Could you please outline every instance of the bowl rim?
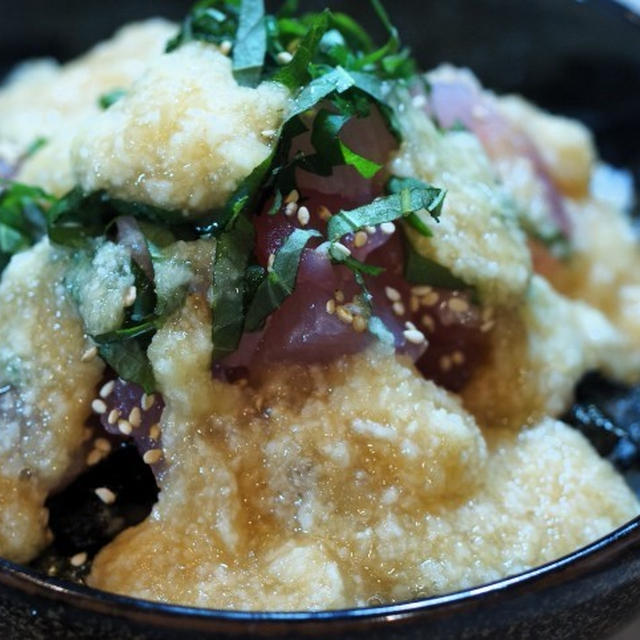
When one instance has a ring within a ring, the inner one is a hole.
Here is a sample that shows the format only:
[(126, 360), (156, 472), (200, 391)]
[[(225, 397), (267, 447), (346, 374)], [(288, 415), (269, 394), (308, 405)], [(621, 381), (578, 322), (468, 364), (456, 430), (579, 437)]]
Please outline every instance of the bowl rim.
[[(184, 629), (184, 622), (189, 621), (189, 631), (209, 632), (223, 628), (227, 631), (242, 631), (250, 624), (255, 634), (260, 635), (254, 625), (273, 627), (284, 626), (290, 631), (297, 627), (330, 623), (332, 632), (365, 621), (374, 625), (396, 623), (423, 616), (444, 616), (456, 610), (484, 605), (487, 599), (500, 598), (508, 590), (511, 595), (530, 593), (584, 577), (631, 551), (640, 551), (640, 514), (634, 518), (602, 537), (561, 557), (519, 573), (469, 588), (433, 596), (387, 604), (330, 610), (296, 611), (262, 611), (217, 609), (173, 604), (122, 595), (47, 576), (37, 570), (0, 558), (0, 598), (4, 589), (37, 598), (30, 612), (35, 616), (40, 608), (52, 605), (66, 605), (83, 612), (117, 617), (131, 622), (151, 624), (156, 628)], [(636, 9), (626, 0), (596, 0), (595, 4), (618, 15), (623, 20), (640, 29), (640, 4)], [(585, 0), (572, 0), (581, 5)]]
[(533, 592), (588, 576), (630, 551), (640, 550), (640, 515), (603, 537), (560, 558), (511, 576), (470, 588), (444, 594), (389, 604), (331, 610), (305, 611), (260, 611), (215, 609), (171, 604), (116, 594), (63, 580), (47, 577), (33, 569), (0, 558), (0, 586), (10, 589), (17, 589), (23, 594), (40, 598), (33, 606), (34, 616), (39, 607), (54, 604), (68, 605), (86, 613), (114, 616), (136, 623), (152, 624), (156, 628), (184, 628), (184, 622), (188, 620), (190, 630), (208, 632), (221, 629), (236, 631), (259, 623), (262, 628), (278, 626), (284, 628), (316, 626), (331, 622), (331, 628), (336, 631), (336, 622), (346, 629), (366, 620), (371, 625), (395, 623), (426, 616), (442, 617), (455, 611), (486, 604), (487, 599), (499, 598), (508, 590), (510, 595)]

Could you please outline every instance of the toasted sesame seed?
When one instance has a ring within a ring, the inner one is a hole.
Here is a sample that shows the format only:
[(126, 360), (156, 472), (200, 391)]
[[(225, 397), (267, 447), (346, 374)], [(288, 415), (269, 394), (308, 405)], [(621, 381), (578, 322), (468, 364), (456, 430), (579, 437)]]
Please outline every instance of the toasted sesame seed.
[(80, 358), (82, 362), (89, 362), (93, 360), (97, 355), (98, 351), (96, 346), (91, 346), (82, 354), (81, 358)]
[(426, 342), (426, 338), (422, 332), (416, 329), (407, 329), (403, 331), (404, 338), (409, 342), (415, 344), (422, 344)]
[(392, 307), (393, 311), (396, 315), (401, 316), (405, 314), (405, 307), (403, 303), (399, 301), (393, 303)]
[(394, 233), (396, 228), (394, 223), (392, 222), (385, 222), (380, 225), (380, 229), (384, 235), (390, 235)]
[(140, 408), (136, 406), (132, 408), (128, 418), (128, 422), (130, 423), (133, 428), (137, 428), (141, 425), (142, 417)]
[(415, 286), (411, 288), (411, 293), (416, 296), (421, 297), (430, 294), (433, 290), (431, 286), (425, 285), (418, 285), (420, 286)]
[(300, 197), (299, 193), (297, 189), (292, 189), (287, 196), (284, 200), (285, 204), (293, 203), (297, 203)]
[(291, 217), (296, 214), (297, 210), (298, 210), (298, 206), (297, 202), (288, 202), (285, 207), (284, 212), (286, 216)]
[(267, 271), (271, 272), (273, 270), (273, 266), (275, 261), (275, 253), (271, 253), (268, 257), (267, 266)]
[(111, 443), (105, 438), (96, 438), (93, 444), (95, 449), (104, 453), (108, 453), (111, 451), (112, 447)]
[(97, 449), (92, 449), (89, 453), (86, 459), (87, 466), (92, 466), (100, 462), (104, 456), (103, 452), (102, 452)]
[(100, 390), (99, 394), (102, 398), (106, 398), (113, 392), (115, 385), (115, 380), (112, 380), (104, 384)]
[(332, 243), (332, 249), (335, 254), (337, 254), (338, 258), (347, 259), (351, 254), (351, 252), (346, 246), (339, 242)]
[(155, 402), (156, 398), (155, 399), (155, 394), (149, 394), (143, 393), (142, 397), (141, 395), (140, 405), (143, 410), (146, 411), (150, 410), (153, 406)]
[(401, 296), (400, 292), (396, 289), (392, 287), (386, 285), (385, 289), (385, 293), (387, 297), (390, 301), (396, 302), (401, 300)]
[(219, 47), (219, 51), (224, 55), (228, 55), (231, 51), (232, 47), (232, 42), (228, 40), (225, 40), (220, 43)]
[(439, 299), (438, 293), (432, 290), (431, 292), (422, 297), (421, 300), (422, 305), (427, 306), (433, 306), (438, 303)]
[(293, 56), (290, 52), (286, 51), (282, 51), (277, 54), (276, 57), (277, 62), (281, 64), (287, 64), (292, 61), (293, 57)]
[(457, 313), (463, 313), (469, 311), (469, 303), (465, 299), (461, 298), (454, 297), (448, 301), (448, 305), (451, 310)]
[(317, 213), (321, 220), (326, 221), (328, 221), (332, 216), (331, 212), (325, 205), (321, 205), (318, 209)]
[(119, 419), (117, 423), (118, 427), (118, 429), (122, 434), (126, 435), (130, 435), (132, 432), (132, 426), (128, 420), (123, 419)]
[[(160, 426), (156, 423), (150, 427), (149, 433), (149, 437), (155, 441), (159, 440), (161, 433)], [(246, 384), (246, 380), (243, 379), (243, 380)]]
[(109, 413), (107, 419), (108, 424), (113, 425), (115, 425), (119, 418), (121, 414), (119, 410), (114, 408)]
[(334, 296), (337, 302), (341, 303), (344, 302), (345, 298), (343, 291), (339, 289), (338, 289), (334, 291)]
[(108, 505), (113, 504), (116, 500), (116, 494), (107, 487), (100, 487), (95, 489), (94, 493), (103, 503)]
[(368, 234), (364, 231), (357, 231), (354, 237), (354, 247), (359, 248), (365, 246), (367, 243), (369, 238)]
[(460, 365), (464, 363), (465, 359), (464, 355), (461, 351), (457, 350), (452, 353), (452, 354), (451, 358), (454, 364)]
[(123, 303), (125, 307), (130, 307), (135, 303), (137, 296), (137, 290), (135, 286), (130, 286), (127, 290), (123, 299)]
[(415, 296), (411, 296), (410, 301), (410, 309), (413, 313), (417, 312), (420, 306), (420, 302), (419, 298)]
[(346, 324), (351, 324), (354, 318), (352, 313), (347, 309), (343, 306), (339, 306), (336, 310), (336, 314), (338, 318)]
[(87, 552), (81, 552), (76, 554), (70, 558), (70, 564), (75, 567), (79, 567), (85, 564), (88, 558)]
[(363, 332), (367, 329), (368, 323), (364, 317), (360, 316), (356, 316), (353, 321), (352, 325), (354, 330), (359, 333)]
[(150, 465), (158, 462), (163, 458), (163, 453), (161, 449), (151, 449), (146, 451), (143, 456), (143, 460), (145, 463)]
[(309, 224), (310, 218), (310, 214), (309, 209), (305, 206), (301, 206), (298, 211), (297, 216), (298, 221), (303, 227)]
[(326, 312), (330, 314), (334, 314), (336, 310), (336, 304), (334, 299), (331, 299), (326, 302), (325, 309), (326, 307)]
[(491, 321), (484, 323), (481, 327), (481, 332), (486, 333), (493, 329), (495, 322)]
[(421, 324), (431, 332), (435, 331), (435, 322), (433, 318), (429, 315), (428, 314), (424, 314), (421, 319)]
[(91, 406), (93, 412), (97, 414), (103, 414), (107, 411), (107, 407), (106, 403), (101, 399), (97, 398), (92, 401)]
[(445, 355), (441, 357), (439, 363), (441, 370), (445, 372), (449, 371), (452, 367), (452, 363), (450, 357)]

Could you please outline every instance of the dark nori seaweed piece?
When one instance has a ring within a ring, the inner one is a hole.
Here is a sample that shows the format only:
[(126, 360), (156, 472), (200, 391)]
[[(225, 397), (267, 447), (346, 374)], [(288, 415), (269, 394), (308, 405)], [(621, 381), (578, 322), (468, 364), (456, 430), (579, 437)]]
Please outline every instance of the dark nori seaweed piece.
[(640, 386), (630, 387), (610, 381), (598, 374), (590, 373), (583, 378), (576, 388), (575, 403), (561, 419), (582, 432), (601, 455), (607, 458), (621, 471), (627, 476), (627, 480), (634, 486), (631, 477), (640, 471)]
[[(130, 443), (122, 443), (106, 458), (80, 475), (76, 480), (62, 491), (48, 499), (46, 505), (50, 512), (49, 525), (54, 536), (53, 544), (30, 565), (48, 575), (81, 582), (89, 571), (91, 558), (118, 534), (126, 528), (138, 524), (148, 516), (157, 498), (158, 490), (151, 468), (144, 463), (135, 446)], [(101, 487), (108, 487), (116, 496), (115, 502), (109, 505), (102, 502), (94, 491)], [(87, 553), (88, 561), (78, 568), (71, 565), (70, 557), (83, 552)]]

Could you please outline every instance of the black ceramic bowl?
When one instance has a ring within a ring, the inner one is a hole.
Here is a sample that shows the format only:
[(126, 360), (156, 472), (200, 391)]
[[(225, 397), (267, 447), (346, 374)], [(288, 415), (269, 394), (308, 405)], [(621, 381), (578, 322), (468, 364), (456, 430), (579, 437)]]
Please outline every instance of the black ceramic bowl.
[[(636, 519), (603, 539), (564, 558), (515, 577), (453, 594), (383, 607), (319, 613), (247, 613), (175, 607), (116, 596), (40, 576), (36, 572), (0, 560), (0, 638), (26, 640), (46, 638), (116, 640), (277, 637), (368, 638), (492, 639), (537, 638), (546, 640), (603, 638), (640, 612), (640, 519)], [(395, 21), (425, 68), (444, 60), (471, 67), (489, 88), (519, 92), (550, 109), (583, 119), (595, 132), (601, 152), (608, 162), (631, 168), (638, 177), (640, 166), (640, 141), (637, 118), (640, 113), (640, 18), (613, 1), (518, 0), (398, 0), (388, 4)], [(0, 15), (0, 77), (15, 62), (27, 56), (52, 55), (64, 59), (77, 54), (127, 20), (157, 14), (177, 18), (186, 11), (187, 1), (141, 0), (116, 3), (82, 0), (24, 0), (3, 6)], [(364, 1), (329, 2), (373, 21)]]

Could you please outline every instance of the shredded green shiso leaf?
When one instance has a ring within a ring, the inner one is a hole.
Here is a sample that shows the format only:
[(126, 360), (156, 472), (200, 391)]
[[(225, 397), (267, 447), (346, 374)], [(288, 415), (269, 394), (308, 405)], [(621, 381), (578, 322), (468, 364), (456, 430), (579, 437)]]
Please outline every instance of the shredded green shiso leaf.
[[(370, 1), (387, 34), (387, 41), (377, 47), (364, 29), (347, 14), (328, 11), (297, 15), (297, 2), (287, 1), (277, 14), (266, 14), (263, 0), (203, 0), (195, 4), (166, 48), (168, 53), (194, 40), (212, 44), (231, 55), (234, 76), (240, 85), (252, 87), (266, 80), (284, 84), (292, 94), (292, 105), (269, 156), (240, 183), (224, 207), (210, 212), (197, 222), (186, 222), (183, 213), (111, 198), (106, 192), (84, 193), (79, 187), (57, 200), (39, 189), (13, 183), (4, 184), (0, 197), (0, 270), (13, 254), (30, 246), (46, 233), (52, 242), (72, 250), (85, 247), (92, 238), (111, 234), (118, 216), (134, 216), (152, 252), (158, 237), (164, 243), (215, 236), (217, 243), (213, 269), (212, 316), (213, 360), (219, 360), (236, 350), (244, 332), (257, 330), (294, 290), (302, 252), (312, 238), (325, 243), (331, 261), (348, 266), (362, 290), (361, 301), (369, 316), (369, 331), (384, 342), (393, 343), (393, 337), (380, 319), (371, 315), (371, 298), (362, 276), (378, 276), (382, 268), (354, 259), (339, 240), (365, 227), (402, 219), (425, 237), (433, 235), (422, 214), (437, 221), (446, 192), (417, 180), (392, 178), (387, 182), (387, 195), (350, 211), (339, 211), (330, 219), (326, 239), (317, 231), (297, 229), (285, 240), (266, 271), (254, 259), (255, 232), (251, 219), (272, 198), (271, 214), (277, 213), (285, 198), (296, 186), (297, 170), (328, 177), (336, 166), (350, 166), (366, 179), (373, 179), (382, 169), (380, 164), (352, 150), (340, 136), (350, 120), (367, 117), (377, 108), (394, 137), (400, 138), (393, 97), (396, 86), (421, 81), (409, 51), (401, 46), (397, 31), (378, 0)], [(148, 392), (156, 387), (146, 350), (154, 333), (162, 324), (154, 283), (132, 259), (137, 298), (119, 330), (93, 337), (103, 359), (124, 379), (141, 385)], [(428, 262), (412, 251), (407, 262), (407, 274), (411, 282), (461, 284), (442, 267)], [(295, 137), (309, 131), (312, 152), (290, 154)], [(99, 97), (99, 105), (106, 110), (124, 95), (124, 90), (116, 89)]]

